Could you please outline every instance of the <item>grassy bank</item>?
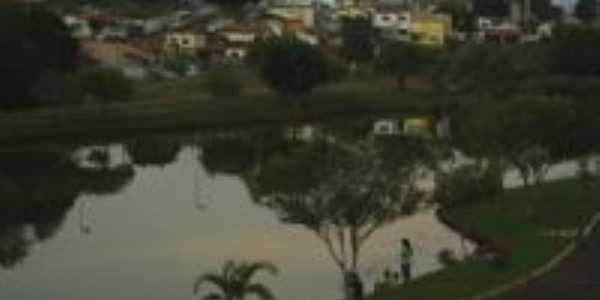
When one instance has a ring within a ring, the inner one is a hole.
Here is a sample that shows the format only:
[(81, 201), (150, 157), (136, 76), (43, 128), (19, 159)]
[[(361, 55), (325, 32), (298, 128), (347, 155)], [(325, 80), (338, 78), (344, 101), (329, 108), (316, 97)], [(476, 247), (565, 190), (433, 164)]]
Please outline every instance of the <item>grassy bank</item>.
[(215, 99), (202, 92), (202, 87), (190, 81), (180, 81), (139, 87), (138, 99), (130, 103), (111, 104), (107, 108), (96, 105), (89, 105), (56, 109), (44, 109), (0, 115), (0, 143), (22, 142), (53, 138), (98, 135), (108, 135), (152, 131), (178, 130), (217, 126), (260, 124), (278, 122), (325, 120), (330, 117), (375, 114), (428, 114), (432, 112), (435, 100), (430, 94), (414, 92), (402, 92), (381, 82), (347, 82), (323, 87), (304, 97), (302, 107), (294, 107), (287, 101), (272, 93), (255, 93), (232, 99)]
[(571, 239), (564, 237), (551, 237), (544, 234), (552, 230), (565, 229), (575, 229), (585, 224), (594, 213), (600, 210), (600, 186), (586, 187), (576, 180), (562, 180), (527, 189), (511, 190), (493, 201), (466, 207), (453, 208), (446, 213), (452, 222), (468, 230), (502, 243), (510, 253), (507, 265), (502, 267), (487, 261), (472, 259), (424, 277), (406, 285), (395, 288), (372, 298), (379, 300), (458, 300), (473, 296), (523, 276), (533, 269), (542, 265), (561, 250)]

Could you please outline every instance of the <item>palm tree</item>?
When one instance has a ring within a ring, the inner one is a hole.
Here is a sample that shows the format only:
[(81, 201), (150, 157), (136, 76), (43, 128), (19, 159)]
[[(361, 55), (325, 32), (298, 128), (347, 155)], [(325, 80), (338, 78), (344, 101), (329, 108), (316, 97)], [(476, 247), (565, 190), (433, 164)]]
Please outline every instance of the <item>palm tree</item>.
[(202, 275), (197, 278), (194, 284), (194, 294), (198, 293), (201, 286), (207, 282), (217, 287), (219, 291), (208, 294), (201, 298), (203, 300), (242, 300), (249, 295), (254, 295), (258, 298), (264, 300), (274, 300), (275, 298), (269, 289), (263, 284), (251, 282), (252, 277), (260, 271), (264, 270), (274, 275), (278, 273), (278, 269), (272, 264), (268, 262), (255, 262), (251, 263), (243, 261), (239, 262), (228, 260), (223, 266), (220, 273), (209, 272)]

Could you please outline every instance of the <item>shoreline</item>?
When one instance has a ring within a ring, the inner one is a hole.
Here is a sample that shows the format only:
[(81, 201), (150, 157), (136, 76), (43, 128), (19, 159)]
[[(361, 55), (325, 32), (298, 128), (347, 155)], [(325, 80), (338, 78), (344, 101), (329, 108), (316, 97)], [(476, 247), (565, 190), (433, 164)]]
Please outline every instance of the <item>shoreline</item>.
[[(376, 92), (365, 90), (363, 94), (356, 94), (351, 91), (323, 92), (307, 95), (299, 108), (274, 95), (250, 96), (243, 96), (237, 99), (207, 99), (192, 101), (167, 100), (111, 104), (107, 106), (93, 105), (60, 108), (53, 110), (37, 110), (0, 114), (0, 146), (18, 143), (28, 143), (45, 140), (72, 138), (97, 138), (145, 133), (154, 133), (248, 126), (257, 126), (278, 124), (316, 122), (352, 117), (373, 117), (419, 115), (431, 115), (435, 113), (436, 102), (430, 94), (387, 90)], [(370, 93), (374, 95), (365, 96)]]

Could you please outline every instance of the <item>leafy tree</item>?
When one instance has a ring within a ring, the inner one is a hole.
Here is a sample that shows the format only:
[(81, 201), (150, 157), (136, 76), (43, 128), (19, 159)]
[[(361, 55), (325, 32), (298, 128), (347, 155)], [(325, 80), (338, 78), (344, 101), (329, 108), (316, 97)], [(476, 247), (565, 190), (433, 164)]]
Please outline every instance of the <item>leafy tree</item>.
[(568, 139), (569, 133), (572, 129), (570, 125), (575, 117), (568, 101), (561, 99), (538, 97), (520, 97), (502, 101), (483, 101), (470, 103), (462, 107), (462, 112), (458, 112), (456, 116), (460, 121), (456, 123), (453, 130), (456, 145), (470, 156), (485, 159), (500, 159), (508, 162), (519, 171), (525, 185), (529, 185), (534, 178), (536, 182), (542, 182), (548, 166), (562, 155), (563, 148)]
[(252, 282), (253, 277), (260, 271), (265, 271), (272, 274), (277, 274), (278, 270), (275, 266), (267, 262), (241, 262), (227, 261), (223, 266), (220, 273), (206, 273), (198, 277), (194, 284), (194, 295), (199, 292), (201, 286), (207, 283), (211, 284), (218, 288), (219, 292), (210, 293), (201, 298), (204, 300), (243, 300), (251, 295), (263, 300), (273, 300), (275, 299), (272, 293), (267, 287), (262, 284)]
[(528, 44), (504, 46), (499, 48), (492, 45), (480, 45), (468, 44), (458, 48), (449, 55), (447, 65), (442, 69), (436, 72), (442, 83), (449, 90), (462, 94), (472, 93), (505, 96), (511, 94), (531, 93), (532, 87), (529, 83), (546, 76), (549, 56), (545, 45), (536, 45)]
[(118, 7), (127, 4), (128, 0), (82, 0), (81, 2), (88, 5), (92, 5), (97, 7), (106, 8)]
[(94, 68), (83, 72), (80, 76), (80, 81), (82, 93), (86, 96), (89, 96), (103, 104), (114, 102), (129, 101), (132, 97), (134, 92), (132, 82), (128, 79), (117, 69), (105, 68)]
[(497, 17), (507, 17), (509, 14), (509, 6), (508, 1), (502, 0), (474, 0), (473, 4), (474, 8), (474, 12), (476, 16)]
[(468, 0), (443, 0), (438, 3), (437, 7), (437, 11), (443, 13), (450, 15), (452, 18), (454, 26), (460, 31), (470, 33), (475, 31), (476, 21), (475, 15), (473, 12), (473, 8), (471, 2)]
[(374, 54), (376, 32), (368, 18), (356, 17), (358, 18), (346, 18), (342, 19), (342, 35), (343, 43), (341, 51), (343, 56), (349, 61), (353, 63), (364, 63), (372, 61)]
[(578, 1), (575, 7), (575, 14), (579, 19), (583, 21), (588, 22), (592, 21), (598, 18), (598, 14), (600, 11), (600, 3), (596, 0), (578, 0)]
[(423, 75), (427, 73), (434, 64), (436, 57), (436, 49), (425, 48), (410, 44), (401, 42), (392, 42), (383, 46), (377, 62), (377, 67), (381, 72), (392, 74), (396, 76), (399, 88), (403, 89), (406, 88), (406, 79), (408, 75)]
[(256, 3), (259, 1), (257, 0), (209, 0), (208, 2), (214, 3), (214, 4), (227, 7), (234, 8), (240, 8), (247, 4), (252, 3)]
[(539, 20), (544, 21), (549, 21), (561, 17), (564, 13), (561, 7), (556, 5), (552, 3), (552, 0), (531, 0), (531, 11)]
[(318, 48), (292, 37), (286, 36), (271, 38), (257, 42), (251, 54), (251, 61), (256, 64), (261, 76), (268, 86), (287, 97), (298, 96), (308, 93), (315, 87), (328, 81), (332, 80), (332, 72), (328, 60)]
[(243, 18), (246, 13), (250, 11), (246, 10), (251, 6), (249, 5), (257, 4), (260, 0), (208, 0), (209, 3), (216, 5), (222, 9), (226, 13), (236, 18)]
[(600, 75), (600, 30), (592, 27), (584, 26), (562, 26), (556, 29), (555, 36), (550, 47), (550, 57), (553, 71), (558, 74), (580, 76), (596, 76)]
[(459, 205), (463, 205), (484, 200), (488, 200), (502, 192), (503, 188), (503, 172), (502, 167), (498, 161), (491, 161), (484, 164), (477, 164), (464, 166), (447, 173), (439, 173), (434, 190), (434, 200), (441, 205), (448, 208)]
[(10, 4), (2, 3), (0, 7), (0, 34), (2, 38), (0, 42), (0, 56), (4, 58), (0, 63), (0, 78), (3, 88), (0, 98), (0, 106), (17, 107), (31, 104), (33, 99), (33, 88), (43, 73), (52, 71), (61, 72), (71, 71), (76, 67), (78, 59), (78, 43), (71, 38), (69, 30), (58, 16), (47, 10), (38, 6), (28, 6), (20, 4)]
[(282, 222), (301, 225), (315, 234), (324, 244), (329, 254), (340, 271), (344, 280), (348, 278), (347, 274), (356, 273), (359, 262), (361, 249), (376, 231), (402, 217), (414, 212), (423, 195), (415, 185), (414, 181), (418, 168), (421, 155), (426, 152), (420, 143), (408, 144), (389, 144), (397, 142), (389, 140), (364, 142), (354, 144), (319, 140), (309, 144), (301, 144), (285, 153), (275, 155), (266, 160), (259, 169), (259, 173), (246, 176), (255, 202), (272, 210), (277, 214)]

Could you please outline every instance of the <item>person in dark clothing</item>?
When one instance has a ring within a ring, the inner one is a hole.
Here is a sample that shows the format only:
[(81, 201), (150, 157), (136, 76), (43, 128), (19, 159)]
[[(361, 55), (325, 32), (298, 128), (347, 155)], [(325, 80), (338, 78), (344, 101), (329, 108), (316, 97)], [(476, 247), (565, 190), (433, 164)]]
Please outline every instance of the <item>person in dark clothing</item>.
[(404, 283), (409, 282), (412, 278), (412, 265), (414, 253), (410, 240), (403, 238), (401, 241), (401, 251), (400, 255), (401, 261), (401, 270), (403, 277)]

